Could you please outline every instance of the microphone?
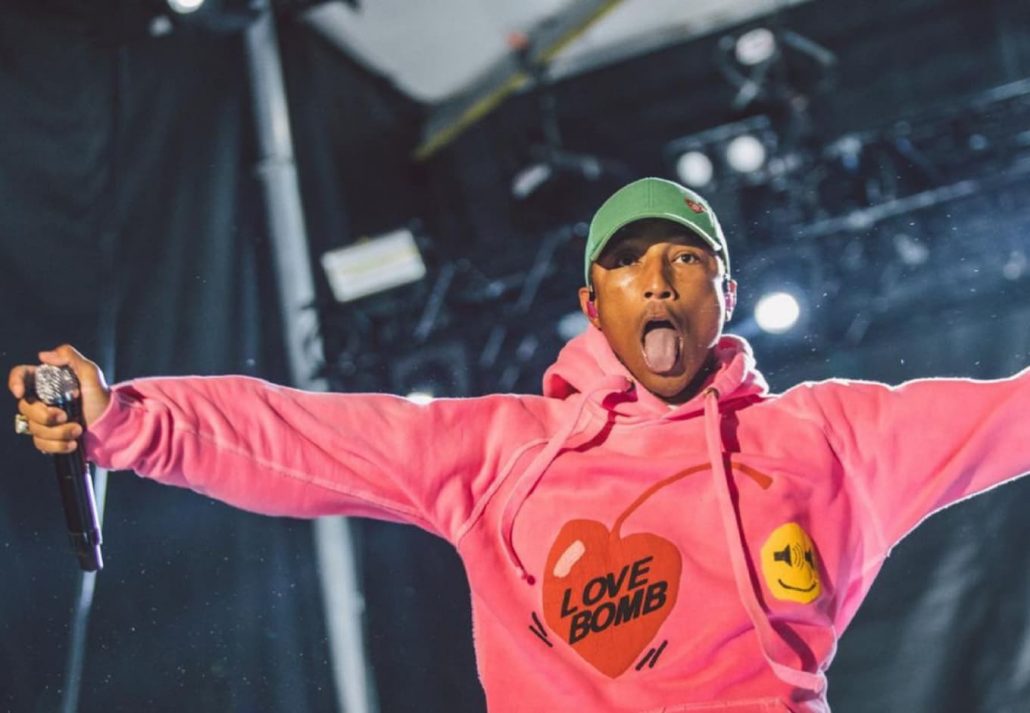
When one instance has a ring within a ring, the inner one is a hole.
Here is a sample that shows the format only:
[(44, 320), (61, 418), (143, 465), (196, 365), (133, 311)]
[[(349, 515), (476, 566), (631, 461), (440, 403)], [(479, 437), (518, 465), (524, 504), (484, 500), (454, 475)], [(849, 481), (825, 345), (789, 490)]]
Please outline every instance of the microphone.
[[(77, 440), (78, 447), (74, 452), (66, 454), (54, 454), (54, 461), (66, 522), (72, 547), (78, 559), (80, 568), (85, 571), (99, 571), (103, 566), (100, 546), (102, 541), (91, 475), (83, 454), (83, 446), (81, 437)], [(62, 366), (41, 365), (35, 370), (34, 387), (37, 397), (46, 404), (65, 410), (69, 423), (74, 421), (84, 426), (81, 411), (81, 403), (78, 380), (70, 368)]]

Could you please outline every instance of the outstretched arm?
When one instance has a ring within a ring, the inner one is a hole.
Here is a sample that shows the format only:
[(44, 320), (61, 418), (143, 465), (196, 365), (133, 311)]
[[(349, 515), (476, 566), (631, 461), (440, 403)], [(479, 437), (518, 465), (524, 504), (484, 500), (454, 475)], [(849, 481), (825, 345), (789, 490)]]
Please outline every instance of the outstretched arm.
[(922, 379), (892, 387), (868, 382), (830, 381), (811, 387), (827, 419), (830, 440), (843, 464), (848, 478), (862, 479), (857, 485), (865, 490), (887, 547), (891, 547), (929, 514), (950, 504), (1030, 472), (1030, 368), (1010, 378), (988, 381), (965, 379)]
[(421, 406), (399, 397), (382, 394), (311, 393), (270, 384), (254, 378), (236, 376), (143, 379), (114, 386), (110, 407), (86, 434), (87, 454), (103, 466), (131, 469), (159, 481), (190, 488), (239, 507), (263, 513), (299, 516), (346, 514), (409, 522), (451, 539), (501, 469), (505, 456), (515, 450), (511, 435), (537, 431), (539, 425), (517, 396), (497, 396), (474, 399), (441, 399)]
[[(244, 509), (270, 514), (312, 517), (327, 514), (360, 515), (415, 524), (451, 540), (519, 446), (542, 435), (537, 398), (502, 395), (474, 399), (440, 399), (421, 406), (395, 395), (316, 393), (290, 389), (245, 376), (136, 379), (108, 389), (97, 367), (69, 347), (40, 355), (52, 363), (69, 363), (84, 385), (84, 404), (88, 397), (96, 412), (87, 414), (84, 444), (87, 458), (107, 468), (130, 469), (157, 481), (187, 487)], [(24, 380), (33, 366), (17, 367), (10, 372), (11, 391), (29, 416), (37, 446), (49, 452), (67, 452), (79, 428), (58, 422), (59, 412), (24, 398)], [(85, 393), (88, 384), (100, 389), (103, 399)]]

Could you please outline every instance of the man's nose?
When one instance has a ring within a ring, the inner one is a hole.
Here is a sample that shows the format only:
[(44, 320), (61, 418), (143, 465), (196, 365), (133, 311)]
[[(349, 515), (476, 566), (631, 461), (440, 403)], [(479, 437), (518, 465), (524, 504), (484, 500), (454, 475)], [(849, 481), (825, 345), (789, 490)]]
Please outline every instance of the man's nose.
[(643, 286), (645, 299), (671, 300), (675, 293), (665, 260), (654, 260), (647, 267), (644, 277)]

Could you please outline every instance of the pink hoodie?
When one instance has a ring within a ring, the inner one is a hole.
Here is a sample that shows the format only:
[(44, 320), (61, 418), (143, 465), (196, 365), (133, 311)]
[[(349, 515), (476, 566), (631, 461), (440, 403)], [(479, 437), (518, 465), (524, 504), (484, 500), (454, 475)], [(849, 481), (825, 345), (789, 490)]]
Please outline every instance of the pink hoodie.
[(258, 512), (308, 517), (330, 514), (361, 515), (416, 524), (451, 541), (468, 567), (480, 674), (492, 712), (525, 711), (826, 711), (824, 672), (833, 658), (837, 639), (854, 615), (891, 547), (931, 512), (1030, 470), (1026, 424), (1030, 409), (1030, 370), (1000, 381), (919, 380), (896, 387), (842, 380), (804, 384), (771, 396), (745, 341), (725, 335), (716, 350), (721, 367), (700, 395), (673, 409), (635, 384), (595, 329), (569, 342), (544, 379), (545, 396), (496, 395), (471, 399), (441, 399), (422, 406), (390, 395), (307, 393), (244, 377), (142, 379), (115, 386), (111, 405), (86, 436), (87, 456), (106, 467), (128, 469)]

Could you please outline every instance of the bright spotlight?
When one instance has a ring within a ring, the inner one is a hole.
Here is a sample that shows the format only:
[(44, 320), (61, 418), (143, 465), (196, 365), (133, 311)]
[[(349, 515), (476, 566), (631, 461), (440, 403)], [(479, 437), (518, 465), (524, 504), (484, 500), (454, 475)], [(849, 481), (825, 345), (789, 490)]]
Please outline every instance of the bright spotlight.
[(776, 40), (774, 34), (766, 28), (756, 28), (745, 33), (738, 38), (735, 45), (735, 56), (740, 63), (746, 66), (753, 66), (763, 63), (772, 57), (776, 49)]
[(434, 397), (430, 391), (426, 390), (416, 390), (407, 394), (406, 399), (416, 404), (423, 405), (427, 404), (433, 401)]
[(731, 168), (741, 173), (751, 173), (758, 170), (764, 165), (766, 158), (766, 149), (760, 140), (749, 133), (736, 137), (728, 143), (726, 150), (726, 159)]
[(682, 154), (677, 161), (676, 168), (678, 176), (684, 184), (697, 188), (702, 188), (711, 182), (713, 175), (713, 166), (711, 160), (703, 152), (692, 150)]
[(755, 321), (763, 331), (774, 334), (781, 334), (792, 328), (796, 323), (800, 315), (800, 305), (794, 296), (785, 292), (775, 292), (763, 296), (758, 302), (755, 308)]
[(188, 14), (196, 11), (204, 4), (205, 0), (167, 0), (167, 3), (170, 9), (175, 12), (181, 14)]

